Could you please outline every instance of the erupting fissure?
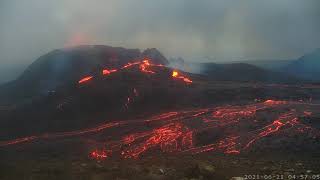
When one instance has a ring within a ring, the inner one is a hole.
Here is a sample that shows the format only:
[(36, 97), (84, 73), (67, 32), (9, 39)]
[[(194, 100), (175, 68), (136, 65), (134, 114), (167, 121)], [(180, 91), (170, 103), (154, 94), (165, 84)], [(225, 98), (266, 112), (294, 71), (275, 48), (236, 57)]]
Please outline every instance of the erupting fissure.
[[(156, 72), (151, 70), (150, 67), (163, 67), (163, 65), (161, 64), (152, 64), (149, 59), (145, 59), (141, 61), (132, 62), (134, 63), (129, 63), (123, 66), (118, 69), (103, 69), (102, 71), (102, 75), (106, 76), (111, 74), (117, 72), (122, 69), (125, 69), (138, 65), (140, 72), (146, 73), (149, 74), (156, 74)], [(172, 77), (180, 79), (187, 83), (192, 83), (192, 81), (188, 78), (177, 74), (179, 73), (175, 70), (172, 74)], [(95, 77), (92, 76), (87, 76), (78, 81), (79, 84), (82, 84), (89, 81)]]
[(86, 77), (82, 78), (84, 79), (79, 80), (79, 82), (77, 83), (81, 84), (91, 80), (93, 77), (94, 76), (90, 76)]

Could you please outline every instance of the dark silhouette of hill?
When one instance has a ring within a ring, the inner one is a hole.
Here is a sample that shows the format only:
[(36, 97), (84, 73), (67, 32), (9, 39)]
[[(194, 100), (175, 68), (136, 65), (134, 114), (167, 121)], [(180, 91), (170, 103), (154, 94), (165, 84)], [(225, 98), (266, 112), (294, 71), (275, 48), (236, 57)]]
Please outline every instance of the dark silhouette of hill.
[(72, 48), (55, 50), (39, 58), (26, 69), (23, 74), (14, 81), (5, 84), (0, 87), (0, 97), (4, 103), (5, 102), (14, 99), (21, 99), (36, 96), (40, 94), (45, 94), (51, 91), (54, 91), (56, 87), (61, 86), (65, 84), (72, 83), (84, 76), (98, 72), (105, 67), (112, 68), (116, 68), (128, 63), (146, 57), (151, 58), (151, 62), (155, 64), (161, 64), (165, 65), (169, 63), (167, 60), (157, 49), (151, 48), (142, 52), (138, 49), (127, 49), (119, 47), (113, 47), (102, 45), (84, 45)]
[(228, 64), (240, 63), (244, 63), (254, 65), (261, 68), (284, 73), (288, 74), (297, 78), (306, 80), (310, 81), (319, 82), (320, 80), (320, 49), (317, 49), (312, 52), (305, 55), (297, 59), (289, 60), (265, 60), (239, 61), (235, 61)]
[(291, 74), (297, 77), (308, 79), (315, 81), (320, 81), (320, 49), (318, 49), (310, 53), (305, 55), (289, 64), (289, 65), (283, 68), (283, 71)]
[[(184, 61), (181, 57), (177, 59), (170, 59), (169, 62), (170, 62), (169, 66), (175, 68), (180, 69), (184, 71), (208, 76), (208, 78), (212, 80), (225, 81), (236, 81), (255, 82), (278, 83), (293, 83), (300, 82), (299, 78), (290, 75), (284, 72), (280, 72), (281, 67), (287, 64), (287, 61), (277, 64), (278, 61), (271, 62), (268, 64), (267, 62), (257, 65), (246, 63), (240, 62), (242, 61), (220, 64), (222, 63), (192, 63)], [(265, 64), (266, 68), (263, 68), (263, 64)]]
[(209, 79), (228, 81), (243, 81), (256, 82), (279, 83), (295, 83), (299, 81), (298, 79), (284, 73), (269, 70), (265, 69), (252, 65), (244, 63), (221, 64), (209, 63), (204, 63), (202, 64), (203, 70), (202, 68), (202, 73), (209, 76), (211, 78)]
[(227, 64), (236, 63), (244, 63), (256, 66), (261, 68), (270, 70), (274, 70), (278, 71), (287, 66), (292, 62), (295, 60), (275, 60), (272, 59), (268, 60), (251, 60), (237, 61), (233, 61)]

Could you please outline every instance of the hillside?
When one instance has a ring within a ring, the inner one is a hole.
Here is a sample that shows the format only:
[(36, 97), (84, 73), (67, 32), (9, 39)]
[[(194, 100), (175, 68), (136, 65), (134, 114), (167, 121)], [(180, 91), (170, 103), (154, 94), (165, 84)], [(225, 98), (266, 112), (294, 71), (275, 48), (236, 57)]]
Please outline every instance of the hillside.
[(113, 47), (101, 45), (88, 46), (81, 46), (65, 49), (60, 49), (52, 51), (47, 54), (40, 57), (25, 70), (23, 74), (14, 81), (5, 84), (0, 87), (0, 97), (3, 102), (19, 99), (26, 99), (33, 96), (37, 96), (42, 94), (46, 94), (51, 91), (54, 91), (57, 87), (75, 82), (82, 77), (91, 74), (100, 73), (100, 70), (106, 67), (111, 68), (116, 68), (128, 63), (136, 61), (137, 59), (146, 58), (150, 58), (152, 63), (164, 65), (168, 63), (167, 59), (157, 50), (153, 48), (152, 49), (148, 49), (142, 52), (138, 49), (127, 49), (119, 47)]
[(320, 81), (320, 49), (317, 49), (311, 53), (307, 54), (296, 60), (292, 62), (287, 66), (282, 69), (283, 71), (291, 74), (297, 77), (308, 79), (316, 81)]
[(297, 79), (283, 73), (281, 73), (264, 69), (251, 65), (243, 63), (224, 64), (204, 63), (203, 66), (204, 68), (203, 73), (207, 75), (216, 80), (239, 81), (268, 82), (289, 83), (293, 83), (297, 81)]
[(233, 61), (227, 64), (236, 63), (243, 63), (253, 65), (262, 68), (272, 70), (279, 70), (284, 67), (290, 64), (294, 60), (275, 60), (269, 59), (271, 60), (251, 60), (237, 61)]

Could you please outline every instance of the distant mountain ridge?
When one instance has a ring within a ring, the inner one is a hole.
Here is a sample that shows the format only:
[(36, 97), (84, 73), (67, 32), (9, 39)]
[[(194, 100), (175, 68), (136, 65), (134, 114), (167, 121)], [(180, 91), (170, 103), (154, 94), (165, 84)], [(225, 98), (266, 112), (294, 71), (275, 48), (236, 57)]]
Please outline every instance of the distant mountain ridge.
[(176, 59), (170, 59), (170, 66), (174, 68), (181, 69), (188, 72), (205, 75), (212, 80), (225, 81), (232, 81), (255, 82), (280, 83), (296, 83), (300, 81), (299, 79), (286, 73), (277, 71), (280, 68), (269, 69), (246, 63), (239, 62), (235, 63), (223, 63), (225, 64), (217, 63), (192, 63), (186, 62), (181, 58)]
[(249, 81), (276, 82), (285, 82), (283, 83), (292, 82), (320, 82), (320, 48), (314, 51), (294, 60), (254, 60), (234, 61), (223, 63), (219, 62), (219, 63), (194, 63), (184, 61), (182, 58), (170, 59), (170, 66), (176, 68), (193, 73), (209, 75), (211, 78), (221, 80)]
[(234, 61), (227, 64), (240, 63), (245, 63), (257, 66), (258, 67), (271, 70), (280, 72), (285, 73), (300, 79), (309, 80), (316, 82), (320, 82), (320, 48), (318, 48), (310, 53), (306, 54), (301, 57), (297, 59), (289, 60), (254, 60), (238, 61)]
[(315, 81), (320, 81), (320, 49), (316, 49), (316, 50), (310, 53), (305, 55), (298, 59), (292, 62), (287, 66), (282, 69), (283, 71), (293, 75), (297, 77), (300, 77), (305, 79), (309, 79)]
[(295, 60), (245, 60), (243, 61), (233, 61), (227, 64), (240, 63), (244, 63), (256, 66), (262, 68), (272, 70), (281, 70), (281, 68), (283, 68), (287, 66)]
[(284, 73), (261, 68), (256, 66), (244, 63), (221, 64), (207, 63), (203, 63), (203, 74), (207, 75), (212, 79), (216, 80), (235, 81), (243, 81), (256, 82), (279, 83), (294, 83), (299, 82), (299, 79), (291, 76)]

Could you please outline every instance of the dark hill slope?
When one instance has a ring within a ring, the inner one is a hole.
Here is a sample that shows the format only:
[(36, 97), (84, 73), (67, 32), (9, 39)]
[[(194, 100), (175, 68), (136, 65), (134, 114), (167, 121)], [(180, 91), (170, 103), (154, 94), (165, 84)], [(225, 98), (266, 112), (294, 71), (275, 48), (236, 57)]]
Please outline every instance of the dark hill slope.
[(73, 48), (55, 50), (39, 58), (27, 68), (23, 74), (16, 80), (5, 84), (0, 87), (0, 98), (2, 102), (6, 102), (18, 99), (20, 100), (54, 91), (56, 87), (69, 83), (74, 82), (84, 76), (95, 73), (104, 68), (116, 68), (128, 63), (128, 62), (132, 62), (138, 59), (146, 57), (152, 58), (151, 62), (155, 64), (168, 64), (167, 59), (157, 50), (153, 48), (141, 52), (137, 49), (127, 49), (119, 47), (113, 47), (101, 45), (88, 46), (81, 46)]
[(298, 82), (298, 79), (290, 76), (284, 73), (276, 72), (277, 71), (272, 71), (257, 67), (256, 66), (243, 63), (223, 64), (208, 63), (204, 63), (202, 64), (203, 68), (203, 74), (207, 75), (212, 79), (216, 80), (237, 81), (263, 82), (274, 83), (294, 83)]
[(309, 79), (315, 81), (320, 81), (320, 49), (318, 49), (313, 52), (309, 54), (307, 54), (303, 56), (297, 60), (294, 61), (287, 66), (283, 68), (283, 71), (291, 74), (295, 76), (300, 77), (305, 79)]

